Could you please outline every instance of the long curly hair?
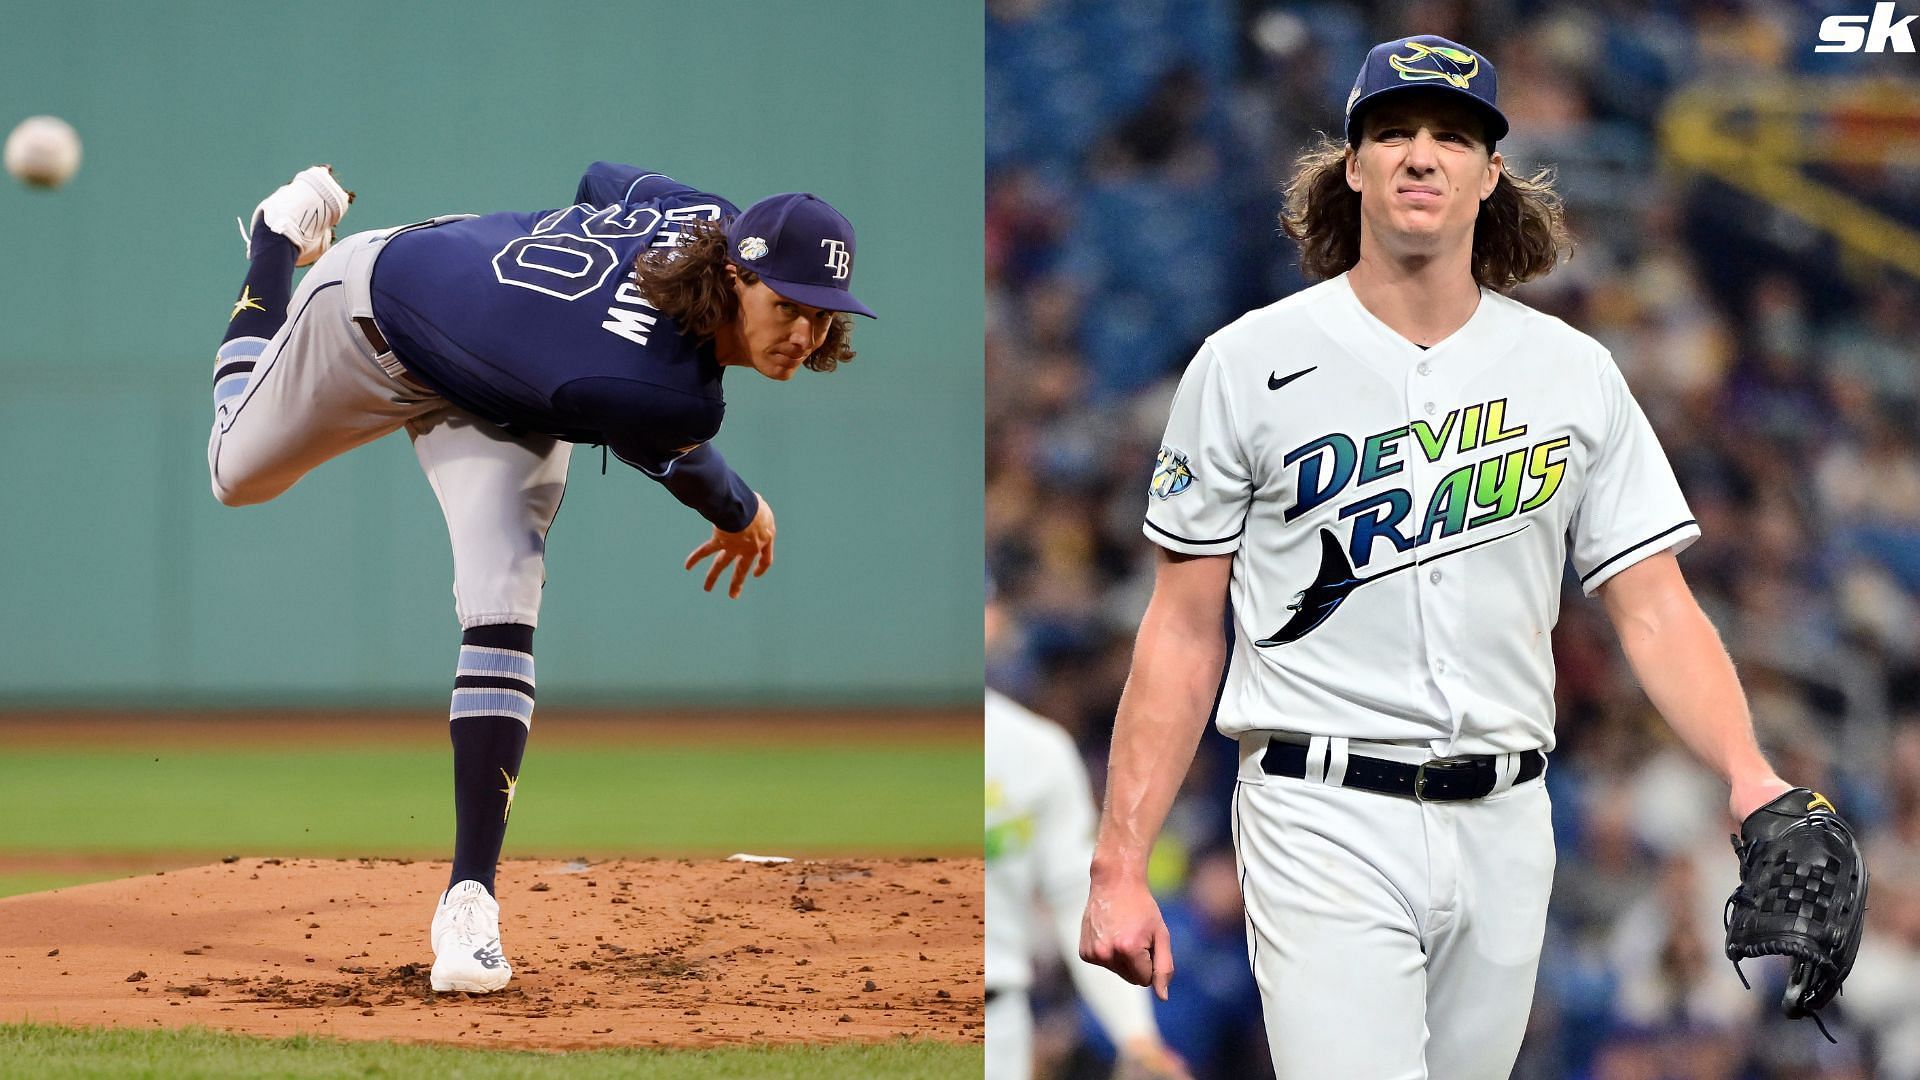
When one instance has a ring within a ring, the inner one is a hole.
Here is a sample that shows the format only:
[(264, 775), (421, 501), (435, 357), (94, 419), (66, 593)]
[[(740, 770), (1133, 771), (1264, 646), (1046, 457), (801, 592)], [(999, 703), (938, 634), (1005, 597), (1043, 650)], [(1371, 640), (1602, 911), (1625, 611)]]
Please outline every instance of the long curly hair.
[[(682, 242), (671, 248), (647, 248), (636, 260), (633, 273), (635, 285), (653, 306), (676, 321), (685, 332), (699, 340), (709, 340), (738, 315), (739, 303), (724, 270), (729, 263), (724, 225), (717, 222), (699, 222), (684, 226)], [(847, 313), (834, 313), (824, 343), (804, 360), (805, 367), (827, 373), (856, 356), (849, 344), (853, 321)], [(739, 280), (750, 286), (760, 280), (751, 270), (738, 269)]]
[[(1471, 266), (1475, 283), (1503, 293), (1522, 283), (1545, 275), (1573, 250), (1561, 199), (1553, 189), (1554, 171), (1546, 167), (1525, 178), (1503, 170), (1492, 194), (1481, 203), (1474, 231)], [(1325, 137), (1298, 158), (1279, 220), (1285, 234), (1300, 244), (1300, 267), (1311, 279), (1326, 280), (1353, 268), (1360, 256), (1361, 196), (1346, 184), (1347, 143)]]

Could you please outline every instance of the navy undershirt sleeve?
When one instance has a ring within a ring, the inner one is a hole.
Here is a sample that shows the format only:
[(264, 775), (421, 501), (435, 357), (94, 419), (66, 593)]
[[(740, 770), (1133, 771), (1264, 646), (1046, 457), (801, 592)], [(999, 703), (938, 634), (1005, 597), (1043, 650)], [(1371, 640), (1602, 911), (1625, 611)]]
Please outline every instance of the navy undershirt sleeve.
[(709, 442), (660, 466), (647, 463), (652, 454), (647, 448), (634, 446), (623, 447), (617, 443), (610, 446), (617, 457), (658, 481), (683, 504), (693, 509), (717, 528), (731, 532), (741, 531), (751, 523), (759, 508), (759, 498), (727, 464), (719, 451)]
[(758, 508), (758, 499), (744, 481), (732, 471), (710, 441), (718, 429), (725, 402), (674, 388), (628, 379), (594, 377), (569, 381), (554, 394), (554, 404), (581, 432), (576, 441), (601, 442), (626, 463), (661, 483), (681, 502), (724, 531), (740, 531), (750, 523)]

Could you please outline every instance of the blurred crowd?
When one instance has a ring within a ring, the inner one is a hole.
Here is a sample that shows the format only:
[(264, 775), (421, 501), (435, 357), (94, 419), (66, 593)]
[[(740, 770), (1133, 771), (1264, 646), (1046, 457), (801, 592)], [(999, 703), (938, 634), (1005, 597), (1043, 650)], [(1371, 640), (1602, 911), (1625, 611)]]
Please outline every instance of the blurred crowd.
[[(1338, 122), (1352, 74), (1371, 43), (1410, 33), (1440, 33), (1480, 48), (1498, 65), (1509, 169), (1556, 168), (1577, 245), (1572, 261), (1515, 295), (1607, 344), (1658, 432), (1704, 532), (1680, 563), (1739, 666), (1762, 741), (1783, 777), (1827, 792), (1863, 835), (1873, 875), (1868, 937), (1832, 1023), (1838, 1046), (1775, 1014), (1783, 972), (1749, 964), (1756, 988), (1745, 991), (1721, 952), (1721, 907), (1736, 878), (1723, 788), (1680, 749), (1632, 681), (1599, 605), (1568, 586), (1555, 638), (1559, 743), (1549, 773), (1560, 859), (1534, 1014), (1516, 1077), (1673, 1078), (1920, 1078), (1920, 401), (1920, 283), (1840, 241), (1751, 177), (1701, 170), (1669, 121), (1692, 91), (1802, 107), (1795, 140), (1739, 167), (1781, 169), (1879, 213), (1873, 241), (1910, 252), (1920, 213), (1920, 60), (1813, 53), (1822, 6), (1731, 0), (1674, 5), (1648, 2), (1263, 6), (1226, 0), (988, 0), (987, 557), (1019, 630), (989, 656), (989, 681), (1072, 731), (1100, 789), (1103, 753), (1156, 554), (1139, 530), (1149, 476), (1176, 379), (1207, 332), (1305, 285), (1275, 219), (1294, 156)], [(1154, 859), (1153, 878), (1172, 926), (1180, 975), (1159, 1020), (1199, 1077), (1260, 1076), (1269, 1070), (1245, 948), (1226, 814), (1233, 747), (1209, 733)], [(1102, 1076), (1102, 1041), (1057, 982), (1039, 987), (1042, 1076)], [(1807, 86), (1896, 105), (1892, 111), (1835, 109)]]

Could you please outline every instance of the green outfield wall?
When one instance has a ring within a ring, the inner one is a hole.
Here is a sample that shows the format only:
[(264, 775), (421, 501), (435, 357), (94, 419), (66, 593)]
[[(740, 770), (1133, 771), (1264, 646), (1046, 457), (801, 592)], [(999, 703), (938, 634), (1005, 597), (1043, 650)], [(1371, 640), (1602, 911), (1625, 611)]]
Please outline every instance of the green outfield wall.
[(551, 541), (538, 651), (543, 702), (945, 704), (972, 699), (980, 687), (982, 384), (982, 17), (977, 5), (938, 3), (523, 3), (137, 4), (0, 2), (0, 127), (41, 112), (66, 117), (85, 138), (85, 163), (73, 184), (50, 194), (0, 180), (0, 583), (0, 705), (391, 703), (445, 690), (457, 641), (446, 530), (404, 436), (332, 461), (272, 504), (235, 510), (212, 500), (204, 467), (212, 356), (245, 267), (234, 220), (300, 166), (327, 160), (359, 197), (343, 231), (399, 224), (443, 213), (565, 206), (582, 169), (598, 157), (643, 164), (746, 203), (779, 190), (814, 190), (846, 212), (859, 230), (856, 290), (883, 318), (857, 328), (853, 364), (781, 386), (737, 370), (728, 377), (729, 415), (717, 444), (778, 512), (777, 566), (736, 603), (704, 593), (679, 564), (708, 528), (647, 478), (582, 446)]

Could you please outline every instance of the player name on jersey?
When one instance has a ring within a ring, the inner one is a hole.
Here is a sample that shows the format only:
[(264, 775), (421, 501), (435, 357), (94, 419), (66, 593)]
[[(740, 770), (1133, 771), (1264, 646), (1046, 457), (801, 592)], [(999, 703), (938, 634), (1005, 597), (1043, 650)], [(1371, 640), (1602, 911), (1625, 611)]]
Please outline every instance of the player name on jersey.
[(620, 284), (614, 295), (613, 302), (607, 309), (607, 320), (600, 325), (602, 329), (642, 346), (648, 344), (648, 331), (656, 324), (657, 316), (647, 312), (658, 312), (631, 281)]

